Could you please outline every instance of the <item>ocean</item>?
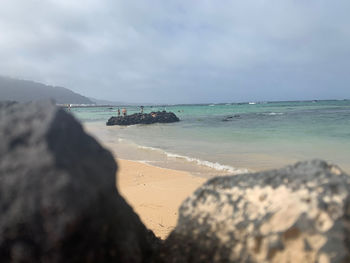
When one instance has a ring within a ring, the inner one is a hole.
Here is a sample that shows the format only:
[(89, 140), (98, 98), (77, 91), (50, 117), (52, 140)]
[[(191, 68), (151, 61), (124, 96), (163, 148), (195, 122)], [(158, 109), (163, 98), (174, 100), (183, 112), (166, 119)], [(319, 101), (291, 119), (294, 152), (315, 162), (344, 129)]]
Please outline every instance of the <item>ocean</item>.
[[(193, 105), (144, 106), (144, 113), (161, 110), (173, 111), (182, 120), (177, 123), (166, 124), (136, 125), (123, 127), (117, 126), (105, 126), (106, 121), (112, 116), (116, 116), (118, 107), (90, 107), (72, 108), (71, 112), (83, 123), (87, 130), (107, 147), (119, 158), (139, 161), (162, 167), (189, 171), (194, 174), (209, 177), (213, 175), (232, 174), (278, 168), (302, 160), (318, 158), (337, 164), (345, 171), (350, 172), (350, 100), (330, 100), (326, 101), (259, 102)], [(127, 106), (128, 114), (140, 112), (140, 108), (135, 106)]]

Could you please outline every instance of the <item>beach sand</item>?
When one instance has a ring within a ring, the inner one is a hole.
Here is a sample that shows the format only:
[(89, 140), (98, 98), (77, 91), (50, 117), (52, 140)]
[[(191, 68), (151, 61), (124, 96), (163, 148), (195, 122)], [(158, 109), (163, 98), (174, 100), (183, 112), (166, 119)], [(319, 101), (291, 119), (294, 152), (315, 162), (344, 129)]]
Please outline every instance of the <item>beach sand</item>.
[(178, 218), (178, 209), (183, 201), (197, 188), (206, 181), (206, 179), (194, 176), (187, 172), (173, 170), (161, 168), (138, 162), (118, 159), (119, 170), (117, 174), (117, 188), (121, 194), (133, 208), (146, 226), (154, 232), (156, 236), (165, 239), (175, 226)]

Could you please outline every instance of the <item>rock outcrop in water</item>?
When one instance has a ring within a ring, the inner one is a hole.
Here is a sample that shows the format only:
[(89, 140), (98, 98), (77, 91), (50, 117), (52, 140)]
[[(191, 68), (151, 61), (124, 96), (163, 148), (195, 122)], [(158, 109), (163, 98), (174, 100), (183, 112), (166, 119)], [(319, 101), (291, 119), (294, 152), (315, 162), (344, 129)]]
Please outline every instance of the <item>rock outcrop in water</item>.
[(130, 115), (124, 116), (112, 117), (108, 120), (107, 124), (108, 126), (115, 125), (126, 125), (143, 124), (164, 123), (170, 123), (177, 122), (180, 120), (179, 119), (174, 113), (170, 112), (162, 111), (163, 112), (157, 111), (159, 112), (152, 112), (147, 114), (145, 113), (137, 113)]
[(49, 103), (43, 104), (17, 104), (7, 103), (0, 105), (0, 262), (55, 262), (149, 262), (153, 252), (153, 246), (157, 241), (152, 232), (146, 229), (132, 209), (118, 193), (116, 189), (115, 176), (117, 166), (112, 155), (98, 144), (95, 140), (84, 132), (81, 126), (71, 115)]
[(317, 160), (309, 162), (298, 163), (283, 169), (265, 172), (214, 178), (201, 187), (181, 205), (178, 224), (165, 242), (157, 262), (257, 262), (274, 262), (278, 263), (297, 262), (335, 262), (339, 263), (350, 262), (350, 177), (335, 166)]
[(225, 122), (234, 120), (234, 118), (238, 118), (242, 117), (238, 114), (236, 114), (232, 116), (228, 116), (221, 120)]

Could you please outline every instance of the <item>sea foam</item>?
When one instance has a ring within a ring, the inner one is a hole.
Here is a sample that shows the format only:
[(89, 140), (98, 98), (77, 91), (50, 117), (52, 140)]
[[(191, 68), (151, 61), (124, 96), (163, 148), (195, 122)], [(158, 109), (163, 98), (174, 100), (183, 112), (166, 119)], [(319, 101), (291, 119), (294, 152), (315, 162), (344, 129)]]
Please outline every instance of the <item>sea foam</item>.
[(277, 115), (282, 115), (285, 113), (277, 112), (270, 112), (272, 113), (268, 113), (266, 114), (272, 116)]
[(250, 171), (247, 169), (243, 168), (239, 169), (228, 165), (224, 165), (217, 162), (211, 162), (206, 160), (202, 160), (198, 158), (188, 157), (190, 156), (181, 155), (164, 151), (164, 150), (157, 148), (145, 146), (140, 146), (139, 144), (138, 148), (140, 149), (154, 151), (160, 152), (164, 154), (169, 158), (181, 159), (186, 161), (189, 162), (197, 164), (197, 165), (206, 167), (220, 171), (227, 172), (231, 174), (238, 174), (247, 173)]

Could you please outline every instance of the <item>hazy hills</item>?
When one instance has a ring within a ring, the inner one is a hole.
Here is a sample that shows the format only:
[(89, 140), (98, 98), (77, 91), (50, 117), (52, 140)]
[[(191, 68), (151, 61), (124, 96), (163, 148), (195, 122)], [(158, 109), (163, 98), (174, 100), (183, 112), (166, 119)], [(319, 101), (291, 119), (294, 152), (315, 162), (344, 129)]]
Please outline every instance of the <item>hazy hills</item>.
[(58, 87), (50, 86), (35, 82), (34, 81), (22, 80), (5, 77), (0, 76), (0, 101), (4, 101), (7, 100), (11, 101), (24, 102), (35, 101), (45, 99), (53, 99), (56, 103), (61, 104), (95, 104), (90, 99), (74, 92), (68, 89), (62, 87)]

